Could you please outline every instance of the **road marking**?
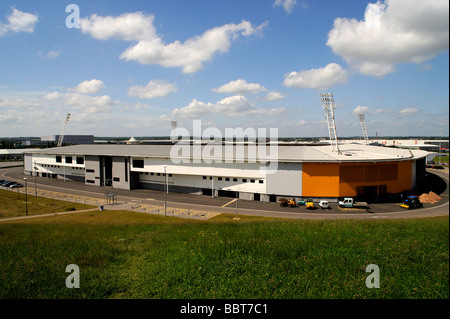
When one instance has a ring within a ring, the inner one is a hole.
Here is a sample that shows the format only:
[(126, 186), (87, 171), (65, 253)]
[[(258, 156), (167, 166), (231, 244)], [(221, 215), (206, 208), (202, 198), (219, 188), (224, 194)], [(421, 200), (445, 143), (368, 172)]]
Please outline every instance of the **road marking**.
[(231, 201), (227, 203), (220, 207), (225, 207), (232, 203), (236, 201), (236, 199), (235, 199), (231, 200)]

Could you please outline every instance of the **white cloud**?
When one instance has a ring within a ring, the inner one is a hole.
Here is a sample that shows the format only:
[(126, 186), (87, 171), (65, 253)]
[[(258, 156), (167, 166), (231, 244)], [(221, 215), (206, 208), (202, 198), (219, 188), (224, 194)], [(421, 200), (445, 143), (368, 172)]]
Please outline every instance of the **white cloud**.
[(53, 92), (46, 95), (42, 98), (50, 103), (48, 104), (57, 105), (66, 109), (72, 108), (79, 111), (82, 114), (102, 113), (106, 113), (112, 111), (113, 106), (119, 102), (117, 101), (113, 101), (110, 96), (106, 95), (98, 96), (91, 96), (83, 94), (77, 93), (65, 93)]
[(331, 63), (323, 68), (307, 70), (298, 72), (294, 71), (288, 74), (283, 82), (286, 87), (305, 88), (316, 89), (321, 90), (326, 89), (339, 84), (347, 83), (348, 79), (348, 72), (339, 65), (335, 63)]
[(60, 52), (61, 51), (51, 50), (46, 54), (45, 58), (48, 59), (53, 59), (59, 57), (60, 53)]
[(274, 7), (282, 6), (286, 12), (288, 14), (292, 13), (293, 9), (293, 8), (296, 4), (297, 3), (296, 0), (275, 0)]
[(87, 80), (83, 81), (80, 83), (75, 87), (68, 90), (73, 91), (78, 93), (87, 94), (97, 94), (104, 86), (103, 82), (100, 80), (93, 79), (89, 81)]
[[(188, 105), (182, 108), (177, 108), (173, 110), (170, 116), (172, 118), (198, 118), (210, 115), (219, 115), (231, 117), (236, 117), (253, 116), (257, 117), (274, 116), (282, 114), (285, 110), (283, 107), (270, 109), (256, 108), (256, 105), (245, 97), (240, 95), (228, 97), (214, 103), (207, 103), (199, 101), (195, 99)], [(167, 115), (162, 117), (168, 117)]]
[(147, 15), (141, 12), (136, 12), (134, 13), (125, 13), (116, 17), (108, 16), (102, 17), (94, 14), (87, 18), (80, 19), (80, 23), (81, 31), (88, 34), (96, 39), (105, 40), (112, 38), (128, 41), (156, 38), (156, 30), (153, 25), (154, 15)]
[(176, 92), (178, 89), (175, 83), (168, 83), (163, 80), (150, 80), (146, 86), (140, 86), (136, 85), (129, 88), (128, 93), (129, 96), (138, 96), (136, 97), (151, 99), (160, 97), (164, 97), (173, 92)]
[(195, 36), (182, 43), (177, 40), (166, 45), (157, 33), (153, 24), (154, 16), (137, 12), (135, 13), (126, 13), (116, 17), (109, 16), (101, 17), (95, 14), (80, 20), (81, 31), (95, 38), (103, 40), (115, 38), (127, 41), (138, 41), (119, 55), (121, 59), (135, 61), (142, 64), (156, 64), (165, 67), (182, 67), (183, 73), (193, 73), (202, 69), (204, 62), (210, 61), (216, 53), (222, 53), (228, 51), (232, 41), (236, 40), (239, 36), (248, 36), (261, 33), (267, 22), (253, 28), (250, 22), (244, 20), (238, 24), (228, 24), (210, 29), (200, 35)]
[(399, 111), (399, 114), (402, 115), (410, 115), (415, 114), (420, 112), (420, 110), (418, 108), (414, 107), (408, 107), (410, 108), (405, 108)]
[(268, 101), (276, 101), (284, 99), (286, 96), (283, 94), (277, 91), (271, 91), (266, 94), (266, 95), (263, 99), (263, 100)]
[(353, 109), (352, 114), (355, 115), (368, 113), (373, 115), (380, 114), (386, 112), (390, 112), (390, 110), (379, 108), (375, 110), (371, 110), (369, 107), (365, 106), (357, 106), (357, 107)]
[(22, 32), (33, 33), (35, 24), (39, 21), (37, 15), (21, 11), (15, 8), (12, 8), (12, 13), (6, 17), (8, 23), (4, 23), (0, 22), (0, 36), (2, 36), (9, 32), (13, 32), (15, 33)]
[(328, 40), (326, 44), (332, 48), (333, 52), (343, 57), (350, 66), (362, 74), (382, 77), (395, 71), (395, 64), (405, 62), (420, 64), (434, 57), (442, 51), (448, 50), (449, 44), (449, 2), (441, 0), (431, 0), (427, 1), (419, 0), (386, 0), (368, 4), (365, 13), (364, 20), (360, 21), (355, 19), (341, 18), (334, 19), (334, 27), (328, 34)]
[(267, 89), (259, 84), (257, 83), (248, 83), (243, 79), (237, 79), (239, 80), (232, 81), (219, 87), (212, 90), (214, 92), (218, 93), (222, 93), (243, 94), (250, 93), (254, 94), (267, 91)]

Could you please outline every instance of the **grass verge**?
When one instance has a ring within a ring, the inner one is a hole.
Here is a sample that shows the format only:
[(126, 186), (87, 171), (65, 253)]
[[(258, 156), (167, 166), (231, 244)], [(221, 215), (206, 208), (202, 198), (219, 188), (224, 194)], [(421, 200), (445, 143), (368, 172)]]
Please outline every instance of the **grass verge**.
[[(287, 299), (384, 298), (449, 298), (449, 217), (407, 220), (372, 220), (368, 221), (344, 220), (291, 220), (242, 216), (239, 221), (232, 220), (233, 215), (221, 215), (208, 221), (199, 221), (124, 211), (97, 211), (48, 217), (0, 225), (0, 298), (212, 298), (263, 299), (280, 298)], [(368, 275), (365, 270), (368, 264), (377, 264), (380, 270), (380, 289), (368, 289), (364, 283)], [(71, 263), (80, 267), (80, 289), (68, 289), (65, 285), (67, 274), (65, 269)]]
[(0, 218), (5, 218), (22, 216), (26, 216), (26, 205), (28, 209), (28, 215), (37, 215), (51, 213), (71, 211), (95, 208), (95, 206), (51, 199), (42, 197), (38, 197), (28, 194), (27, 198), (21, 189), (16, 191), (12, 191), (0, 190)]

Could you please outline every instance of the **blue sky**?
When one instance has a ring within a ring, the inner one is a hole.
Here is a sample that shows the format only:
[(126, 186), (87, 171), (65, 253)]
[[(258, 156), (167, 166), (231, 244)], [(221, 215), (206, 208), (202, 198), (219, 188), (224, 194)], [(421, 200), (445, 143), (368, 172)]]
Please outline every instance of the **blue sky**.
[(73, 114), (65, 134), (93, 134), (97, 136), (161, 136), (170, 134), (170, 121), (175, 120), (179, 126), (192, 130), (192, 120), (201, 119), (203, 128), (278, 128), (279, 136), (327, 136), (327, 128), (318, 92), (332, 92), (335, 97), (338, 136), (363, 136), (357, 113), (364, 113), (369, 136), (430, 136), (449, 135), (449, 4), (447, 0), (397, 0), (375, 1), (287, 0), (103, 1), (73, 1), (79, 8), (79, 28), (69, 28), (65, 19), (75, 11), (66, 12), (67, 3), (60, 1), (3, 1), (0, 5), (0, 136), (41, 136), (59, 133), (67, 113)]

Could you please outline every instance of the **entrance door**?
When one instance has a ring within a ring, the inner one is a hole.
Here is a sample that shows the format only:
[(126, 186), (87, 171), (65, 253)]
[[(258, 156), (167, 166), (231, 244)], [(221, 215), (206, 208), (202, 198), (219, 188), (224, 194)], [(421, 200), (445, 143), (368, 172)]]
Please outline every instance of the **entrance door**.
[(378, 186), (364, 186), (364, 196), (366, 201), (369, 202), (376, 202), (378, 198)]

